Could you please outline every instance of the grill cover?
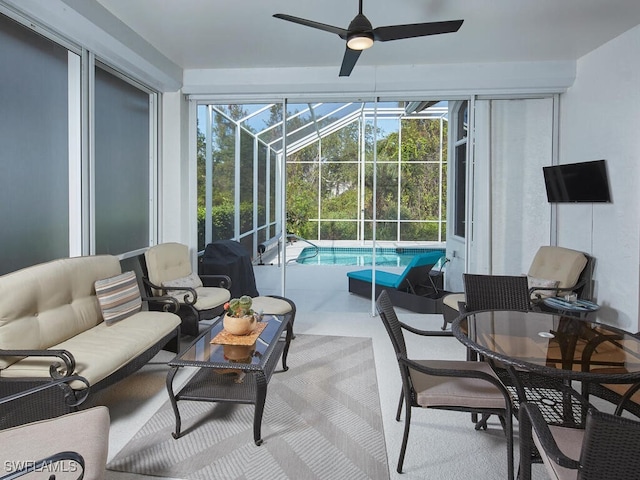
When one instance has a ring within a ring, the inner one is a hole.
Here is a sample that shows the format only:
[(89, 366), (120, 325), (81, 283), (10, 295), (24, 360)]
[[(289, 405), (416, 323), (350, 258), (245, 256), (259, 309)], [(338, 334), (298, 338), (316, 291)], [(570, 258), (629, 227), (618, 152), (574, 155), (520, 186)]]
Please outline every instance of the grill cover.
[(238, 298), (243, 295), (248, 295), (252, 297), (258, 296), (259, 294), (256, 288), (255, 278), (250, 254), (243, 245), (238, 242), (231, 240), (219, 240), (206, 245), (204, 253), (200, 260), (199, 267), (199, 273), (203, 275), (228, 275), (231, 279), (231, 286), (230, 290), (232, 298)]

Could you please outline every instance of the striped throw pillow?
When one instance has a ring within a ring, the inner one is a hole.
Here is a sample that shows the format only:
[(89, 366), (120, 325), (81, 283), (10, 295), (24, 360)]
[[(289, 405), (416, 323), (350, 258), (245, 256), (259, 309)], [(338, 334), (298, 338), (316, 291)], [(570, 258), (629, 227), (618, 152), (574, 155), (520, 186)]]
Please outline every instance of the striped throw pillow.
[(110, 325), (127, 317), (141, 310), (142, 301), (136, 276), (134, 272), (130, 271), (108, 278), (95, 281), (95, 289), (105, 323)]

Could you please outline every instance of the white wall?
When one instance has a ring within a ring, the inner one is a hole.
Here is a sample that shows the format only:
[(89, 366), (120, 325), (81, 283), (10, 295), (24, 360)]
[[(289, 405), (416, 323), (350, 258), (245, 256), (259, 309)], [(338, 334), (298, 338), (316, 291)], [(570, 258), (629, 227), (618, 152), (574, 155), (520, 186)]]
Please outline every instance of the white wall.
[(468, 272), (501, 275), (518, 275), (526, 273), (539, 246), (550, 244), (550, 208), (546, 198), (542, 166), (551, 164), (553, 157), (553, 132), (554, 98), (530, 98), (513, 100), (496, 99), (490, 100), (479, 100), (475, 102), (475, 131), (473, 177), (473, 211), (471, 215), (471, 233), (467, 235), (469, 242)]
[(609, 204), (560, 205), (558, 209), (558, 245), (591, 253), (596, 259), (595, 282), (596, 301), (604, 307), (598, 313), (599, 320), (633, 331), (640, 330), (638, 321), (640, 250), (639, 214), (640, 204), (640, 61), (640, 25), (579, 59), (575, 84), (561, 98), (559, 163), (568, 163), (600, 159), (607, 159), (613, 203)]
[(188, 104), (180, 92), (163, 94), (162, 109), (162, 126), (161, 153), (159, 182), (160, 188), (159, 197), (160, 205), (158, 242), (168, 242), (173, 241), (191, 245), (193, 241), (190, 232), (190, 220), (193, 215), (189, 200), (191, 196), (189, 160)]
[(542, 245), (548, 245), (550, 240), (550, 208), (546, 195), (542, 166), (551, 164), (553, 157), (553, 98), (539, 98), (541, 99), (491, 100), (491, 177), (493, 181), (491, 196), (491, 273), (496, 274), (518, 275), (527, 273), (537, 249)]

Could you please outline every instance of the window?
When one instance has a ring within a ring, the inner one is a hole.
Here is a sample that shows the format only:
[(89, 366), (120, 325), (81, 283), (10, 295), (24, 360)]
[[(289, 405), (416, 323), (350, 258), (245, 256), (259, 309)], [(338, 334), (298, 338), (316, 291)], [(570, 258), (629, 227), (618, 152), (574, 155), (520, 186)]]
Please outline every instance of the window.
[(69, 126), (69, 63), (79, 59), (67, 49), (37, 34), (8, 18), (0, 14), (0, 103), (2, 111), (0, 118), (0, 170), (0, 202), (1, 206), (0, 221), (3, 227), (0, 231), (0, 274), (56, 258), (69, 256)]
[(150, 109), (149, 94), (103, 68), (96, 65), (95, 72), (95, 254), (121, 254), (149, 246), (150, 234), (150, 131), (149, 127)]
[[(11, 17), (0, 14), (0, 103), (2, 110), (0, 121), (0, 205), (0, 222), (9, 228), (0, 229), (0, 274), (58, 258), (96, 253), (124, 254), (149, 246), (154, 224), (155, 204), (153, 184), (156, 154), (155, 139), (157, 94), (105, 65), (96, 66), (91, 53), (43, 28), (33, 29), (26, 26), (32, 23), (16, 14), (8, 13)], [(89, 91), (95, 91), (93, 108), (82, 108), (88, 105)], [(88, 89), (82, 88), (82, 78), (95, 79)], [(88, 131), (94, 132), (92, 149), (82, 147), (90, 144)], [(95, 68), (95, 75), (88, 74)]]

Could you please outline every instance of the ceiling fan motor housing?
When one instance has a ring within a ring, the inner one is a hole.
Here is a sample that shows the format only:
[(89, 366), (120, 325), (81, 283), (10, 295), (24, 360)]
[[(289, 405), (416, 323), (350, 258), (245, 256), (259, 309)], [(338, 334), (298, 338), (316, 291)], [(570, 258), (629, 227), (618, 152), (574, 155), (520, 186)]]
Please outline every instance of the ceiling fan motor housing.
[(350, 23), (348, 28), (349, 36), (356, 34), (369, 33), (373, 37), (372, 33), (373, 27), (369, 20), (362, 14), (358, 14)]
[[(348, 33), (346, 38), (349, 48), (358, 50), (362, 50), (368, 48), (373, 45), (374, 38), (372, 25), (366, 17), (362, 14), (358, 14), (351, 22), (348, 28)], [(370, 41), (363, 41), (364, 39), (368, 39)]]

